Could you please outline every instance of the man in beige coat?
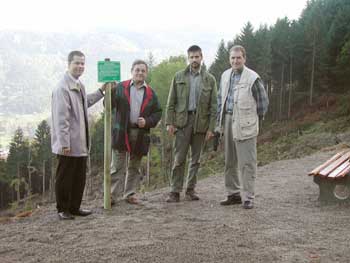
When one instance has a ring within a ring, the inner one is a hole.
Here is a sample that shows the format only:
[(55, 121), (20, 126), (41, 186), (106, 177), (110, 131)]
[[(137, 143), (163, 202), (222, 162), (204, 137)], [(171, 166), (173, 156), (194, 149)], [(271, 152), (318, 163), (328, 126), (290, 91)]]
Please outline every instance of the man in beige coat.
[(237, 45), (230, 48), (230, 59), (231, 68), (225, 71), (221, 77), (218, 101), (217, 130), (221, 130), (221, 126), (224, 125), (225, 165), (225, 185), (228, 199), (221, 201), (220, 205), (228, 205), (239, 204), (243, 201), (243, 208), (248, 209), (253, 208), (253, 204), (255, 188), (255, 182), (257, 167), (257, 154), (256, 145), (259, 128), (259, 120), (262, 120), (267, 110), (269, 102), (262, 81), (257, 73), (245, 66), (246, 58), (246, 52), (243, 47)]
[(85, 185), (86, 173), (86, 163), (89, 150), (89, 136), (87, 108), (91, 106), (104, 97), (103, 92), (104, 87), (91, 94), (86, 95), (85, 88), (79, 78), (83, 74), (85, 66), (85, 57), (83, 53), (79, 51), (72, 51), (68, 57), (68, 70), (64, 75), (52, 93), (52, 138), (51, 142), (52, 148), (52, 152), (58, 156), (58, 163), (56, 171), (56, 183), (55, 187), (58, 216), (60, 220), (74, 219), (74, 215), (81, 216), (86, 216), (92, 213), (90, 210), (80, 208)]

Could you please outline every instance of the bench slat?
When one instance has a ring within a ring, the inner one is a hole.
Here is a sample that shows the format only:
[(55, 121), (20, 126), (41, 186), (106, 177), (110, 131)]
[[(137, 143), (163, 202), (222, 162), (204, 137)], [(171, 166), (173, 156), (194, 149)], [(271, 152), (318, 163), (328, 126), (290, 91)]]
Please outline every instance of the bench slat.
[(341, 178), (348, 174), (350, 171), (350, 163), (349, 166), (342, 171), (342, 172), (338, 174), (337, 178)]
[(320, 165), (314, 169), (310, 172), (307, 174), (311, 176), (312, 175), (316, 175), (323, 169), (329, 165), (329, 164), (338, 159), (346, 152), (344, 151), (341, 152), (336, 154), (324, 163)]
[(328, 178), (334, 178), (338, 177), (339, 174), (350, 165), (349, 161), (345, 161), (345, 162), (332, 171), (328, 176)]
[(328, 176), (328, 174), (329, 174), (340, 165), (345, 162), (345, 161), (349, 159), (350, 155), (350, 152), (348, 152), (346, 153), (338, 159), (333, 162), (318, 173), (322, 176)]

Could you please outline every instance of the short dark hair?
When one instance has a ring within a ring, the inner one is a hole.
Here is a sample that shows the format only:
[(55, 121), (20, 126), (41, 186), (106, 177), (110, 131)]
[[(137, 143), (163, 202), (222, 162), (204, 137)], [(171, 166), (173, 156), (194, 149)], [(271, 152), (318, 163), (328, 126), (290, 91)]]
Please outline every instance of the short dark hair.
[(139, 59), (136, 59), (132, 64), (131, 70), (133, 70), (136, 65), (138, 65), (142, 64), (146, 66), (146, 70), (148, 71), (148, 67), (147, 63), (143, 60)]
[(189, 47), (187, 51), (187, 53), (188, 55), (191, 51), (191, 53), (196, 52), (200, 52), (201, 56), (202, 55), (202, 51), (200, 47), (197, 45), (193, 45)]
[(230, 54), (232, 51), (239, 52), (239, 50), (242, 54), (244, 59), (246, 59), (246, 51), (244, 47), (240, 45), (235, 45), (232, 47), (231, 48), (229, 52)]
[(69, 64), (73, 61), (74, 57), (74, 56), (85, 57), (85, 56), (81, 51), (75, 50), (76, 51), (71, 51), (68, 56), (68, 64)]

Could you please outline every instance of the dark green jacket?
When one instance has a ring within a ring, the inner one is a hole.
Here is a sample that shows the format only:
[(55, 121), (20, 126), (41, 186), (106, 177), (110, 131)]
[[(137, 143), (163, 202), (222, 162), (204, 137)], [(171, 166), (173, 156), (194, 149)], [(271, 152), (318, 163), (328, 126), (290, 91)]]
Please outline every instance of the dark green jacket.
[(149, 133), (150, 129), (156, 126), (160, 119), (162, 114), (162, 111), (156, 94), (151, 87), (147, 86), (144, 93), (143, 102), (140, 111), (140, 117), (142, 117), (146, 120), (146, 124), (144, 128), (139, 128), (139, 132), (134, 150), (131, 147), (128, 136), (130, 117), (130, 86), (131, 80), (127, 80), (119, 83), (116, 87), (111, 90), (112, 96), (112, 148), (122, 152), (127, 151), (140, 156), (147, 155), (149, 148), (150, 140)]
[[(190, 71), (190, 65), (187, 68), (176, 73), (174, 78), (171, 84), (166, 109), (166, 125), (173, 125), (177, 128), (182, 128), (186, 125), (188, 117), (189, 94), (190, 90), (190, 81), (189, 77)], [(195, 119), (194, 130), (195, 133), (206, 133), (208, 130), (213, 132), (215, 127), (217, 107), (217, 88), (215, 78), (211, 74), (207, 72), (204, 66), (202, 66), (200, 74), (201, 74), (201, 81), (202, 85), (197, 106)]]

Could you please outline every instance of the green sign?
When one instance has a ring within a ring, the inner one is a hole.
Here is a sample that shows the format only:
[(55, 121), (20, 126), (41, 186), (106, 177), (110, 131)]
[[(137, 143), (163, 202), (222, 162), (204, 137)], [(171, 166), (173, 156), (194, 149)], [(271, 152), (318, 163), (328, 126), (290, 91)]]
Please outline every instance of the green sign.
[(120, 62), (118, 61), (98, 61), (98, 82), (104, 82), (102, 83), (116, 81), (120, 81)]

